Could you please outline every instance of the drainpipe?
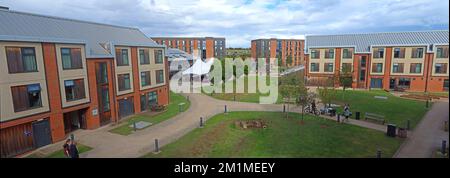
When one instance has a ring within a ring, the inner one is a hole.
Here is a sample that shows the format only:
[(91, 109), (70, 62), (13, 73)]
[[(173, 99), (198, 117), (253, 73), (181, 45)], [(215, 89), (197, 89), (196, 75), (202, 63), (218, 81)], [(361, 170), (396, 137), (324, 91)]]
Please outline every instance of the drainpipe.
[(115, 86), (116, 88), (115, 81), (116, 77), (115, 76), (115, 71), (113, 71), (115, 63), (114, 63), (116, 58), (114, 57), (111, 63), (110, 68), (110, 69), (112, 76), (111, 75), (112, 81), (112, 86), (113, 84), (112, 91), (113, 96), (112, 100), (113, 98), (114, 112), (115, 110), (114, 114), (116, 119), (115, 120), (116, 124), (120, 123), (119, 122), (119, 118), (117, 113), (118, 113), (116, 106), (116, 90)]
[[(430, 69), (430, 63), (429, 58), (427, 61), (426, 59), (426, 63), (427, 71), (425, 77), (425, 93), (429, 92), (428, 91), (428, 84)], [(429, 54), (428, 56), (430, 56)]]

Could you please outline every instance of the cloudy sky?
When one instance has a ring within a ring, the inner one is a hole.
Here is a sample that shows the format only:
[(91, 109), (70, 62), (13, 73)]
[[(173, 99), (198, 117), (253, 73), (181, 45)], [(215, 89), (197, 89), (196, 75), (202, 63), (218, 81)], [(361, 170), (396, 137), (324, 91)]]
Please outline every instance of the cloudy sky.
[(313, 0), (85, 0), (77, 2), (70, 0), (0, 0), (0, 6), (7, 6), (14, 10), (91, 21), (110, 24), (137, 27), (149, 36), (214, 36), (226, 38), (228, 47), (250, 47), (250, 39), (263, 38), (299, 38), (306, 34), (329, 34), (375, 32), (400, 31), (414, 31), (448, 29), (449, 25), (449, 1), (445, 0)]

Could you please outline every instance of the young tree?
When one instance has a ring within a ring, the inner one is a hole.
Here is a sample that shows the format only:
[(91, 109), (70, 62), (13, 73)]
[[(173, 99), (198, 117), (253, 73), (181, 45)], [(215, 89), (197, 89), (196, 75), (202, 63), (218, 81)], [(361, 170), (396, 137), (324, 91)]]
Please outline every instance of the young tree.
[(319, 91), (319, 96), (323, 104), (326, 106), (328, 105), (330, 107), (333, 100), (335, 100), (337, 93), (337, 92), (333, 86), (333, 78), (332, 80), (331, 78), (322, 83), (321, 87), (319, 87), (318, 93)]
[(351, 66), (345, 65), (343, 65), (342, 68), (341, 72), (340, 70), (339, 81), (340, 83), (343, 87), (343, 91), (345, 91), (345, 89), (351, 87), (352, 83), (352, 71)]
[(280, 93), (284, 100), (284, 103), (287, 104), (288, 108), (287, 109), (286, 116), (288, 119), (289, 108), (290, 110), (290, 104), (294, 98), (295, 100), (298, 98), (300, 91), (300, 79), (295, 75), (288, 75), (281, 78)]

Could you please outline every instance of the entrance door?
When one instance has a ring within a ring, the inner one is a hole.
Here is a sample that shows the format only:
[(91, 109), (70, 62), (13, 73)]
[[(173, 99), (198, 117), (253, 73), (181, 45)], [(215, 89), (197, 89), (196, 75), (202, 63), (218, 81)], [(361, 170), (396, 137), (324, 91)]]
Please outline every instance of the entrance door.
[(369, 87), (374, 88), (382, 88), (383, 86), (383, 79), (376, 78), (372, 78), (371, 81), (371, 86)]
[(390, 84), (389, 88), (391, 89), (395, 89), (396, 87), (396, 80), (393, 78), (390, 79)]
[(38, 148), (47, 145), (51, 143), (51, 134), (49, 121), (46, 118), (45, 120), (34, 122), (32, 123), (34, 142), (36, 148)]
[(128, 99), (123, 99), (119, 100), (119, 117), (121, 118), (134, 114), (134, 109), (133, 98), (131, 97), (126, 98)]
[(64, 126), (65, 132), (66, 134), (74, 131), (81, 128), (82, 129), (86, 129), (86, 119), (85, 115), (86, 111), (85, 109), (81, 109), (83, 110), (78, 110), (66, 113), (65, 112), (63, 117), (64, 119)]
[(102, 126), (107, 124), (111, 122), (110, 100), (109, 95), (109, 86), (107, 62), (100, 62), (96, 64), (96, 73), (97, 93), (99, 105), (98, 110), (100, 118), (100, 125)]

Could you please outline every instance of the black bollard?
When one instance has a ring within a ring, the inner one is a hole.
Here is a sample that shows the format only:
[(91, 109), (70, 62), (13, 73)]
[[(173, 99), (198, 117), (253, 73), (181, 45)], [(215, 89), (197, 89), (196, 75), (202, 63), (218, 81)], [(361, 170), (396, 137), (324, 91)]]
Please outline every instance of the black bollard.
[(283, 112), (286, 112), (286, 107), (283, 103)]
[(135, 132), (137, 131), (136, 124), (136, 122), (133, 122), (133, 128)]
[(158, 139), (155, 139), (155, 151), (153, 152), (158, 153), (159, 151), (159, 146)]
[(224, 113), (227, 113), (227, 105), (225, 105), (224, 108)]
[(377, 152), (376, 158), (377, 156), (377, 158), (381, 158), (381, 150), (378, 149)]
[(200, 128), (204, 127), (203, 126), (203, 119), (204, 118), (200, 117)]
[(429, 108), (429, 99), (427, 99), (426, 102), (426, 108)]
[(410, 130), (410, 120), (407, 120), (407, 125), (406, 129), (409, 130)]
[(444, 140), (442, 140), (441, 151), (441, 152), (444, 156), (446, 153), (446, 141)]
[(355, 115), (356, 113), (355, 118), (356, 120), (360, 120), (360, 112), (356, 112)]
[(337, 117), (337, 121), (339, 124), (340, 120), (340, 114), (338, 114)]

